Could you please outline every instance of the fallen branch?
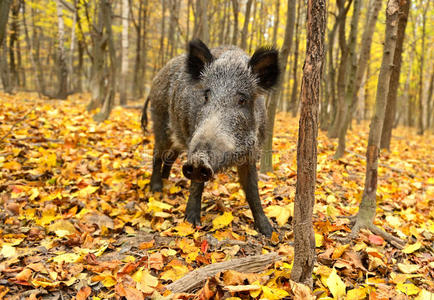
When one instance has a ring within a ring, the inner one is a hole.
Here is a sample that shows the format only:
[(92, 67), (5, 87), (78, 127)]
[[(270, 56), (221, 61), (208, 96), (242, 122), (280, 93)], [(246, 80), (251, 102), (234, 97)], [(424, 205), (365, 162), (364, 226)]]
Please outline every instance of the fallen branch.
[[(414, 174), (406, 170), (404, 170), (397, 168), (391, 166), (383, 163), (379, 163), (379, 166), (385, 167), (390, 169), (393, 171), (400, 173), (406, 173), (412, 178), (416, 177), (415, 176)], [(357, 157), (364, 159), (366, 159), (366, 157), (359, 154), (350, 150), (344, 150), (347, 152), (351, 154), (356, 156)]]
[(277, 261), (281, 258), (276, 252), (262, 255), (246, 257), (213, 264), (200, 268), (189, 273), (180, 279), (166, 286), (166, 289), (176, 293), (188, 292), (198, 287), (209, 278), (223, 271), (230, 270), (235, 270), (239, 272), (253, 273), (262, 271), (269, 265)]

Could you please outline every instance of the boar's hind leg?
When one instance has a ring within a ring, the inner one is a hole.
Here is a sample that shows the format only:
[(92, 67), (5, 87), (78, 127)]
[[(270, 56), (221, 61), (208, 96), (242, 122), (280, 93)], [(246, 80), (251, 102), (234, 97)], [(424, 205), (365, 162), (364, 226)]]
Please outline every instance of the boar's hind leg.
[(164, 179), (168, 179), (173, 164), (176, 160), (179, 154), (179, 152), (175, 150), (169, 150), (166, 155), (163, 156), (163, 160), (162, 177)]
[(202, 194), (204, 187), (204, 183), (202, 182), (193, 182), (192, 180), (189, 191), (190, 193), (186, 208), (185, 217), (186, 220), (191, 223), (195, 226), (201, 224), (200, 220), (201, 208), (201, 202)]
[(153, 192), (158, 192), (162, 191), (162, 176), (161, 171), (162, 163), (161, 152), (156, 149), (154, 149), (153, 160), (153, 165), (151, 178), (150, 183), (152, 193)]
[(252, 212), (254, 219), (255, 227), (263, 234), (268, 237), (270, 237), (273, 231), (273, 228), (270, 223), (268, 219), (265, 215), (260, 201), (258, 189), (258, 179), (256, 167), (254, 163), (248, 163), (238, 166), (238, 170), (240, 183), (246, 195), (246, 199)]

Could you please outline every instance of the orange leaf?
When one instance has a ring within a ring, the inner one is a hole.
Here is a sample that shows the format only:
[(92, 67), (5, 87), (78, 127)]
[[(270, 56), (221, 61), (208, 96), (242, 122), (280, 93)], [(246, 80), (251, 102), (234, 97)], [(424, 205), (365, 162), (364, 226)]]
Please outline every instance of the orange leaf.
[(90, 296), (91, 292), (91, 288), (88, 286), (83, 286), (78, 292), (76, 296), (76, 300), (85, 300)]

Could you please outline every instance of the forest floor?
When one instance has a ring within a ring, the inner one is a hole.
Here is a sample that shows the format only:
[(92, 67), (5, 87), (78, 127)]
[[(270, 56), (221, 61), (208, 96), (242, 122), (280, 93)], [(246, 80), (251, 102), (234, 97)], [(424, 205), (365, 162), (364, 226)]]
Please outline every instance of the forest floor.
[[(280, 255), (264, 267), (264, 272), (248, 273), (226, 271), (211, 277), (196, 288), (177, 295), (178, 299), (220, 299), (230, 296), (234, 299), (257, 299), (308, 298), (306, 289), (290, 280), (293, 245), (292, 219), (296, 180), (296, 151), (298, 120), (282, 113), (277, 115), (274, 161), (275, 171), (259, 178), (260, 195), (265, 211), (279, 232), (269, 240), (254, 231), (252, 217), (233, 169), (219, 175), (206, 186), (203, 199), (202, 228), (193, 228), (183, 221), (189, 183), (181, 174), (181, 164), (185, 156), (178, 159), (161, 195), (149, 193), (153, 138), (150, 133), (143, 135), (139, 125), (139, 110), (116, 107), (108, 121), (97, 124), (85, 110), (89, 95), (72, 95), (67, 101), (41, 100), (35, 94), (19, 93), (13, 96), (0, 93), (0, 299), (101, 299), (124, 297), (128, 299), (173, 299), (165, 287), (190, 272), (204, 266), (243, 257), (274, 252)], [(314, 296), (350, 299), (406, 299), (410, 298), (433, 299), (434, 285), (434, 135), (417, 136), (411, 128), (394, 129), (391, 152), (382, 151), (380, 160), (376, 225), (408, 242), (404, 249), (397, 249), (378, 236), (363, 230), (351, 244), (343, 245), (336, 241), (350, 231), (349, 219), (339, 217), (355, 215), (364, 187), (365, 159), (369, 122), (354, 125), (347, 139), (349, 153), (340, 160), (332, 159), (337, 141), (328, 139), (324, 132), (319, 132), (316, 200), (314, 214), (317, 260), (314, 270)]]

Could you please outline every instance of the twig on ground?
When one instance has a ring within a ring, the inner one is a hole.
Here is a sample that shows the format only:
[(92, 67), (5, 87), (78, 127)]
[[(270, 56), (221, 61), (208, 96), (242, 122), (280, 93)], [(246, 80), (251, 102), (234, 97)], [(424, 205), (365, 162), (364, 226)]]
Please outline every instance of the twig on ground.
[(166, 288), (174, 293), (188, 292), (198, 287), (209, 278), (223, 271), (230, 270), (235, 270), (239, 272), (247, 272), (251, 273), (263, 271), (267, 266), (277, 261), (281, 258), (276, 252), (262, 255), (246, 257), (213, 264), (200, 268), (189, 273), (180, 279), (166, 286)]

